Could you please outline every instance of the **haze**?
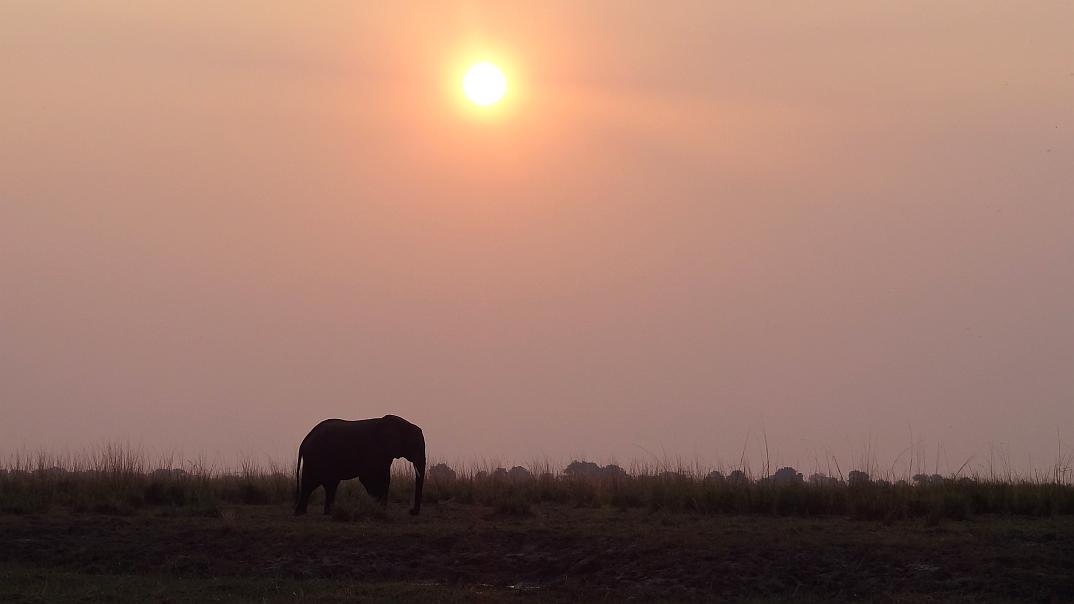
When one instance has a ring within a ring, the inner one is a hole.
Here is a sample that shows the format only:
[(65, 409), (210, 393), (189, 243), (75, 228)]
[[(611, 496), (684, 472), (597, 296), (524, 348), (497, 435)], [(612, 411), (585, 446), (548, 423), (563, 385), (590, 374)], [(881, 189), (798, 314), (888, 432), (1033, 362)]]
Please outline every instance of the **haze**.
[[(0, 451), (73, 449), (116, 441), (188, 454), (287, 457), (316, 420), (399, 414), (426, 428), (431, 455), (443, 459), (683, 459), (734, 464), (744, 452), (756, 462), (764, 433), (774, 462), (807, 469), (830, 451), (850, 466), (869, 454), (888, 465), (910, 446), (942, 471), (1002, 450), (1019, 468), (1048, 467), (1074, 433), (1074, 7), (1070, 2), (727, 3), (483, 3), (47, 2), (15, 0), (0, 10)], [(474, 50), (496, 54), (513, 85), (511, 106), (491, 120), (465, 111), (453, 69)]]

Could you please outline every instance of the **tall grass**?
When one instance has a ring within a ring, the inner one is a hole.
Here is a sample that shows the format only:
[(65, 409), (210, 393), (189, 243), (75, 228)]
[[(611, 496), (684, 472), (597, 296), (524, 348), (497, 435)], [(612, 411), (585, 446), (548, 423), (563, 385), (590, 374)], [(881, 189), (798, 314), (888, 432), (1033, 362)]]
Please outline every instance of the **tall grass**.
[[(500, 468), (498, 464), (476, 463), (464, 468), (431, 463), (426, 481), (425, 502), (428, 507), (443, 503), (488, 506), (497, 514), (527, 517), (543, 504), (623, 510), (635, 509), (703, 514), (756, 514), (816, 517), (834, 516), (891, 521), (912, 518), (959, 520), (982, 514), (1045, 516), (1074, 514), (1074, 485), (1069, 484), (1069, 465), (1058, 464), (1053, 476), (1016, 477), (1009, 473), (966, 474), (963, 468), (946, 476), (921, 474), (903, 477), (892, 472), (877, 477), (877, 463), (867, 464), (868, 471), (850, 469), (845, 476), (836, 461), (827, 463), (831, 470), (805, 478), (788, 468), (773, 472), (767, 460), (758, 476), (745, 464), (736, 469), (714, 471), (696, 462), (679, 460), (630, 464), (625, 468), (577, 462), (563, 469), (547, 461), (535, 461), (526, 467)], [(38, 513), (57, 508), (83, 513), (128, 515), (147, 508), (163, 514), (217, 516), (226, 505), (292, 505), (295, 490), (293, 464), (244, 460), (232, 468), (221, 468), (203, 460), (182, 460), (173, 455), (154, 459), (134, 447), (110, 445), (76, 455), (14, 454), (0, 468), (0, 513)], [(409, 501), (413, 491), (414, 472), (408, 464), (398, 464), (390, 496), (395, 503)], [(350, 481), (340, 495), (341, 520), (355, 517), (353, 503), (363, 491), (356, 481)]]
[(185, 514), (217, 516), (223, 504), (268, 504), (287, 501), (294, 493), (294, 471), (273, 462), (260, 464), (250, 460), (241, 461), (236, 469), (222, 469), (203, 459), (179, 461), (175, 456), (164, 456), (154, 460), (140, 449), (119, 445), (107, 445), (75, 455), (58, 455), (45, 452), (13, 454), (0, 469), (0, 512), (13, 513), (42, 512), (58, 506), (76, 511), (126, 515), (146, 506), (161, 507)]

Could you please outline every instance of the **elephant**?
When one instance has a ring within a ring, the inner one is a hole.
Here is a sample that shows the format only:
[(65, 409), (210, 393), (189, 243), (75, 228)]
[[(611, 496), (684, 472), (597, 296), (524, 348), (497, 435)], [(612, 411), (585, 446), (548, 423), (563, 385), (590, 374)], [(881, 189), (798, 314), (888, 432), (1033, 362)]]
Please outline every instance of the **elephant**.
[(386, 507), (390, 481), (390, 467), (394, 459), (405, 458), (413, 464), (416, 471), (414, 501), (410, 514), (415, 515), (420, 513), (426, 466), (426, 447), (423, 432), (419, 427), (395, 415), (386, 415), (381, 418), (351, 421), (339, 419), (327, 419), (316, 425), (303, 440), (299, 448), (296, 470), (296, 515), (305, 514), (310, 495), (319, 486), (325, 486), (324, 514), (330, 514), (340, 481), (357, 477), (370, 495)]

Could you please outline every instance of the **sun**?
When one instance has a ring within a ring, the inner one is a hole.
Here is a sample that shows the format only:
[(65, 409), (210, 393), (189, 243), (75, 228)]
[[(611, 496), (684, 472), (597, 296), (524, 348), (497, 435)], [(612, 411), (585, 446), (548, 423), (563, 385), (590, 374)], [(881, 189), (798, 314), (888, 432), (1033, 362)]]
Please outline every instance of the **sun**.
[(507, 80), (503, 72), (495, 65), (487, 61), (483, 61), (473, 65), (467, 70), (462, 83), (464, 92), (467, 98), (477, 105), (484, 106), (495, 104), (502, 99), (506, 92), (507, 86)]

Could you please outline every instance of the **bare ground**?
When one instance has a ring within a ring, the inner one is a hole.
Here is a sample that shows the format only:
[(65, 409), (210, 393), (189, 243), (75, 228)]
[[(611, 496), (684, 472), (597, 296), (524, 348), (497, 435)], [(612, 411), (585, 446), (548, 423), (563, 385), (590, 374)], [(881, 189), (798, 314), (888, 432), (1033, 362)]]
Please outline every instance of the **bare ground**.
[(0, 514), (0, 600), (21, 602), (84, 601), (456, 601), (522, 599), (537, 601), (612, 600), (845, 601), (1074, 601), (1074, 517), (1027, 519), (982, 516), (930, 526), (920, 520), (885, 524), (871, 521), (678, 514), (539, 506), (527, 518), (504, 515), (485, 507), (441, 503), (412, 518), (396, 506), (384, 517), (344, 521), (315, 514), (297, 518), (281, 505), (225, 507), (220, 518), (193, 517), (161, 507), (124, 516), (58, 511), (37, 515)]

